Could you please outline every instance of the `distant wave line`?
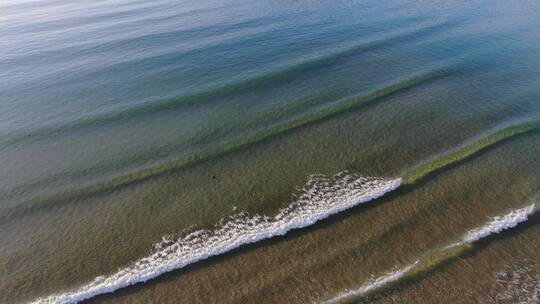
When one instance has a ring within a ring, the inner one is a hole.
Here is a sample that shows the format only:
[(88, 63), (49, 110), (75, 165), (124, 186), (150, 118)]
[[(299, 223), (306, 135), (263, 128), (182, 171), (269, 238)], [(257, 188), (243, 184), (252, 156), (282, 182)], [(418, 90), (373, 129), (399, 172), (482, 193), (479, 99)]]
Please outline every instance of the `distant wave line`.
[(395, 35), (386, 38), (369, 41), (364, 44), (353, 46), (326, 56), (316, 58), (288, 67), (249, 79), (242, 80), (207, 91), (196, 93), (192, 95), (168, 99), (140, 105), (133, 108), (109, 113), (94, 117), (84, 118), (80, 120), (27, 133), (18, 135), (10, 135), (0, 140), (0, 146), (18, 143), (30, 139), (39, 139), (61, 134), (125, 119), (136, 117), (203, 103), (258, 87), (273, 85), (287, 81), (302, 74), (307, 71), (327, 66), (342, 58), (350, 56), (360, 51), (367, 51), (384, 47), (390, 44), (417, 38), (434, 33), (441, 28), (448, 27), (451, 23), (447, 22), (440, 24), (434, 25)]
[[(22, 214), (38, 210), (51, 204), (55, 205), (75, 199), (110, 190), (136, 182), (192, 164), (224, 154), (245, 146), (259, 142), (276, 135), (341, 112), (353, 107), (370, 103), (391, 94), (421, 83), (426, 80), (432, 79), (431, 75), (425, 74), (397, 84), (371, 94), (331, 108), (276, 127), (222, 146), (217, 149), (208, 151), (205, 153), (174, 161), (165, 164), (116, 178), (109, 181), (73, 191), (68, 191), (42, 199), (30, 200), (14, 207), (0, 208), (0, 222), (8, 220)], [(508, 126), (474, 142), (470, 143), (448, 153), (438, 156), (426, 163), (421, 164), (411, 169), (402, 176), (404, 185), (411, 186), (435, 173), (448, 168), (495, 145), (524, 134), (540, 130), (540, 121), (533, 121)]]
[(503, 141), (531, 131), (540, 129), (540, 121), (535, 121), (507, 127), (489, 135), (470, 144), (462, 147), (454, 151), (439, 157), (435, 160), (418, 166), (408, 173), (403, 178), (405, 184), (413, 184), (440, 170), (472, 156), (483, 150)]
[(303, 126), (343, 112), (352, 108), (368, 105), (380, 101), (389, 96), (425, 83), (425, 82), (448, 75), (448, 69), (440, 69), (421, 74), (372, 92), (372, 93), (348, 99), (331, 107), (323, 109), (318, 112), (312, 113), (271, 128), (265, 129), (250, 136), (244, 137), (198, 154), (139, 171), (88, 187), (53, 195), (44, 199), (34, 199), (13, 207), (0, 209), (0, 221), (7, 220), (21, 214), (36, 210), (42, 207), (84, 197), (110, 190), (175, 170), (179, 168), (222, 155), (246, 146), (251, 145)]

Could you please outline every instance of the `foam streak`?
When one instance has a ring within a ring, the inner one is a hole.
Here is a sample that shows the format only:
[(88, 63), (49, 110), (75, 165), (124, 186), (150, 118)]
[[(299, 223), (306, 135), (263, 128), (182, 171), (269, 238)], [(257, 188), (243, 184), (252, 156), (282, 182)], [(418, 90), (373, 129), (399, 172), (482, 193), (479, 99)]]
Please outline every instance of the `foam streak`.
[(394, 282), (398, 280), (404, 276), (410, 271), (417, 265), (419, 261), (417, 261), (401, 269), (395, 270), (381, 276), (377, 278), (373, 278), (359, 288), (355, 290), (350, 290), (343, 293), (327, 301), (321, 303), (325, 304), (337, 303), (348, 298), (355, 297), (368, 293), (385, 285), (389, 283)]
[(529, 216), (535, 212), (535, 205), (534, 203), (529, 206), (511, 211), (501, 216), (494, 216), (492, 220), (481, 226), (467, 232), (460, 241), (447, 246), (430, 254), (423, 256), (415, 262), (404, 267), (387, 273), (377, 278), (373, 278), (357, 289), (345, 291), (330, 299), (322, 302), (326, 304), (333, 303), (338, 303), (344, 300), (364, 296), (391, 283), (395, 282), (405, 277), (417, 274), (428, 270), (444, 261), (461, 253), (468, 248), (466, 246), (486, 237), (514, 227), (527, 220)]
[(463, 239), (462, 243), (472, 243), (480, 239), (495, 233), (499, 233), (504, 230), (517, 226), (518, 224), (527, 220), (529, 215), (533, 214), (535, 210), (535, 205), (531, 204), (530, 206), (526, 207), (516, 210), (510, 212), (502, 216), (498, 216), (494, 217), (491, 221), (484, 226), (470, 231), (467, 234)]
[(108, 276), (98, 277), (88, 284), (73, 291), (38, 299), (35, 303), (75, 303), (101, 294), (114, 292), (115, 290), (152, 279), (162, 274), (214, 256), (222, 254), (246, 244), (286, 234), (290, 230), (306, 227), (329, 216), (377, 198), (397, 188), (401, 183), (401, 179), (388, 180), (377, 178), (368, 178), (346, 173), (341, 173), (331, 177), (320, 175), (311, 177), (298, 199), (287, 207), (280, 210), (274, 217), (250, 216), (239, 214), (220, 227), (212, 231), (204, 230), (197, 231), (177, 240), (166, 238), (157, 245), (154, 253), (137, 261), (131, 265)]

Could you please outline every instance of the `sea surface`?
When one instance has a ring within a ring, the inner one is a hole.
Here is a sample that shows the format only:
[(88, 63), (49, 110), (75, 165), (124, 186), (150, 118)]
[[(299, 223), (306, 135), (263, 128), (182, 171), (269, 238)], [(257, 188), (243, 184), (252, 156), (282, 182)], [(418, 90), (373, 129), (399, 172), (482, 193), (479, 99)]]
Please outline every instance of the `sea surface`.
[(442, 0), (424, 1), (348, 0), (186, 0), (182, 1), (6, 0), (0, 1), (0, 303), (540, 303), (540, 2), (532, 0)]

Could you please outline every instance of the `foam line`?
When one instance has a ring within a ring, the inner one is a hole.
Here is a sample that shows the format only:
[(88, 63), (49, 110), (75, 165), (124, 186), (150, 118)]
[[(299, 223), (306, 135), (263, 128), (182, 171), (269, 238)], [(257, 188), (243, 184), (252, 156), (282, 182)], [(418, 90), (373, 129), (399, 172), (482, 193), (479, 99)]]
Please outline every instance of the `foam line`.
[(101, 294), (114, 292), (115, 290), (152, 279), (164, 273), (187, 266), (210, 257), (222, 254), (246, 244), (252, 243), (277, 236), (284, 235), (291, 230), (307, 227), (334, 214), (380, 197), (386, 193), (395, 189), (401, 184), (401, 179), (388, 180), (380, 178), (364, 177), (344, 172), (330, 177), (322, 175), (311, 176), (298, 199), (272, 217), (250, 216), (242, 213), (230, 218), (225, 224), (213, 230), (200, 230), (178, 239), (167, 237), (155, 246), (155, 252), (112, 274), (98, 277), (93, 281), (74, 290), (36, 300), (34, 303), (75, 303)]
[[(106, 277), (100, 277), (74, 291), (37, 300), (36, 303), (74, 303), (100, 294), (113, 292), (118, 289), (149, 280), (167, 272), (184, 267), (201, 260), (230, 251), (243, 245), (286, 234), (290, 230), (307, 227), (331, 215), (377, 198), (399, 187), (404, 180), (400, 178), (389, 180), (378, 178), (369, 178), (347, 173), (341, 173), (331, 177), (322, 175), (312, 176), (298, 199), (286, 208), (282, 209), (273, 217), (249, 216), (242, 214), (232, 218), (224, 225), (211, 231), (198, 231), (179, 240), (165, 239), (155, 247), (159, 249), (150, 256), (140, 259), (132, 265)], [(526, 220), (535, 210), (535, 204), (495, 218), (485, 225), (470, 231), (461, 240), (438, 251), (438, 259), (451, 255), (465, 245), (490, 235), (513, 227)], [(347, 291), (347, 297), (359, 295), (381, 287), (413, 272), (432, 266), (433, 255), (426, 260), (422, 259), (401, 270), (395, 270), (369, 282), (355, 291)], [(497, 137), (501, 134), (513, 136), (539, 127), (537, 122), (509, 127), (487, 138)], [(479, 142), (493, 141), (484, 139)], [(464, 150), (470, 151), (469, 145)]]
[(462, 241), (464, 243), (472, 243), (478, 240), (493, 234), (499, 233), (504, 230), (512, 228), (518, 225), (518, 224), (527, 220), (529, 215), (535, 212), (535, 205), (533, 204), (529, 206), (521, 209), (512, 211), (502, 216), (497, 216), (492, 219), (489, 223), (482, 227), (469, 231)]
[(412, 276), (426, 271), (453, 257), (457, 256), (469, 248), (470, 245), (481, 239), (514, 227), (521, 223), (526, 221), (535, 211), (535, 203), (522, 208), (513, 210), (503, 215), (494, 217), (489, 221), (483, 225), (467, 232), (460, 241), (456, 242), (422, 257), (416, 261), (400, 269), (394, 270), (378, 277), (369, 280), (357, 289), (345, 291), (330, 299), (322, 302), (326, 304), (337, 303), (350, 299), (365, 296), (374, 291), (380, 289), (405, 277)]
[(372, 291), (382, 287), (390, 283), (397, 281), (403, 277), (413, 269), (420, 261), (416, 261), (401, 269), (394, 270), (383, 275), (379, 277), (373, 278), (359, 288), (355, 290), (351, 290), (344, 292), (333, 298), (329, 300), (322, 302), (324, 304), (338, 303), (349, 298), (356, 297), (366, 294)]

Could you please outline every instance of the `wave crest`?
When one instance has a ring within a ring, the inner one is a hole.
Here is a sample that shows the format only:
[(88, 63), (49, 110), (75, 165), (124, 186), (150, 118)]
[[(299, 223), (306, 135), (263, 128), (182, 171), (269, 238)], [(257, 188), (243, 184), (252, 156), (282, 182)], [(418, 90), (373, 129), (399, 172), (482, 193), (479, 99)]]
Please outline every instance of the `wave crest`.
[(347, 290), (328, 300), (321, 302), (325, 304), (338, 303), (348, 299), (362, 297), (369, 295), (373, 291), (378, 290), (403, 278), (410, 277), (429, 270), (435, 267), (443, 262), (452, 258), (458, 256), (470, 248), (470, 245), (479, 240), (486, 237), (514, 227), (527, 220), (529, 216), (535, 212), (535, 203), (519, 209), (513, 210), (503, 215), (493, 217), (492, 220), (479, 227), (469, 231), (457, 242), (432, 252), (423, 256), (414, 262), (402, 268), (395, 269), (378, 277), (372, 278), (358, 288), (353, 290)]
[(504, 230), (517, 226), (518, 224), (527, 220), (529, 215), (533, 213), (535, 209), (535, 205), (531, 203), (531, 205), (520, 209), (514, 210), (508, 213), (501, 216), (497, 216), (492, 218), (492, 220), (485, 225), (479, 228), (469, 231), (464, 237), (462, 243), (471, 243), (488, 236), (492, 234), (499, 233)]
[(273, 216), (249, 215), (245, 213), (239, 213), (231, 217), (223, 224), (212, 230), (198, 230), (186, 236), (176, 239), (170, 236), (165, 237), (156, 245), (153, 253), (110, 275), (97, 277), (91, 282), (73, 291), (38, 299), (35, 303), (75, 303), (101, 294), (114, 292), (115, 290), (152, 279), (164, 273), (181, 268), (209, 257), (222, 254), (246, 244), (286, 234), (290, 230), (306, 227), (331, 215), (380, 197), (386, 193), (395, 189), (401, 184), (401, 178), (390, 180), (373, 177), (364, 177), (344, 172), (333, 176), (317, 175), (311, 176), (296, 200)]

